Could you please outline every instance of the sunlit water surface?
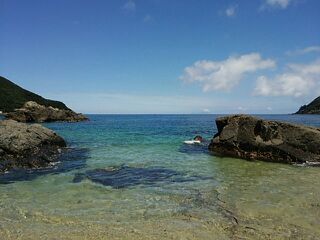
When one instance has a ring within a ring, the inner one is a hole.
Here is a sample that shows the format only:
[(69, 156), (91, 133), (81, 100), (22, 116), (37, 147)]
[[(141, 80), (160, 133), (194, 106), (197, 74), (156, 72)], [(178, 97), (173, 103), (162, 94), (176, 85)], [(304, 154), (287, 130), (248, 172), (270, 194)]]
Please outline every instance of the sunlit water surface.
[[(217, 157), (209, 154), (204, 146), (185, 146), (182, 141), (201, 135), (209, 140), (216, 132), (215, 119), (217, 115), (90, 115), (90, 122), (76, 123), (53, 123), (45, 125), (56, 131), (67, 140), (71, 152), (65, 155), (55, 169), (32, 172), (26, 178), (24, 172), (20, 180), (7, 176), (0, 178), (0, 234), (0, 239), (320, 239), (320, 168), (296, 166)], [(320, 116), (280, 115), (264, 115), (263, 118), (282, 120), (320, 127)], [(108, 183), (93, 181), (96, 175), (89, 175), (97, 169), (103, 169), (102, 173), (115, 170), (114, 181), (107, 176)], [(161, 169), (161, 178), (151, 178), (154, 169)]]

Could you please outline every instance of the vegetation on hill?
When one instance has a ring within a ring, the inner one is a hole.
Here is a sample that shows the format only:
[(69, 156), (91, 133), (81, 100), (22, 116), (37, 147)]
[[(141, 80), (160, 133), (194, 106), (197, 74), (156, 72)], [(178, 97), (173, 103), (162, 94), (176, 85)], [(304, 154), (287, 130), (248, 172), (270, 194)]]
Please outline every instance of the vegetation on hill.
[(320, 96), (319, 96), (310, 103), (308, 105), (304, 105), (300, 108), (296, 114), (320, 114)]
[(64, 103), (57, 101), (49, 100), (42, 97), (38, 95), (24, 89), (15, 84), (9, 80), (5, 78), (0, 76), (0, 111), (5, 112), (11, 112), (15, 110), (13, 109), (20, 108), (28, 101), (33, 101), (45, 106), (51, 106), (55, 108), (64, 109), (69, 109)]

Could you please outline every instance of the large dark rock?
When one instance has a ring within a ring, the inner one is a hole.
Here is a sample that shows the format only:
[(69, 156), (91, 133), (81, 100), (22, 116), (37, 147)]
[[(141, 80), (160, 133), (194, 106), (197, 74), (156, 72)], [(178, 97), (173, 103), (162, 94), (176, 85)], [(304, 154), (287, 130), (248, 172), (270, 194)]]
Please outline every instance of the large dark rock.
[(28, 125), (30, 124), (21, 123), (11, 120), (0, 121), (0, 172), (6, 171), (16, 167), (36, 168), (41, 167), (45, 167), (55, 160), (61, 151), (66, 145), (65, 141), (53, 131), (38, 124)]
[(320, 129), (276, 121), (269, 121), (246, 115), (235, 115), (219, 118), (215, 121), (219, 132), (213, 138), (209, 146), (209, 150), (222, 155), (253, 160), (260, 160), (272, 162), (289, 163), (320, 163)]
[(60, 109), (49, 106), (49, 107), (44, 106), (32, 101), (28, 101), (30, 102), (26, 102), (22, 108), (17, 109), (14, 111), (6, 114), (6, 118), (15, 120), (21, 122), (50, 122), (59, 121), (76, 122), (88, 120), (88, 118), (82, 114), (76, 113), (71, 110), (65, 109)]
[(304, 105), (300, 107), (300, 109), (295, 113), (298, 114), (320, 114), (320, 95), (319, 97), (315, 99), (310, 103), (308, 105)]

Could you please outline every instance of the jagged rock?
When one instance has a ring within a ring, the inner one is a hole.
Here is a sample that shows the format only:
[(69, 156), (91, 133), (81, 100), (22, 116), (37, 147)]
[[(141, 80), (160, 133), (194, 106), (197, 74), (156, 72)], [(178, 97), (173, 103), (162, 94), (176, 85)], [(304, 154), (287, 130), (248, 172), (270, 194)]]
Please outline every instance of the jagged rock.
[(25, 103), (23, 107), (12, 112), (6, 114), (6, 118), (15, 120), (21, 122), (50, 122), (59, 121), (76, 122), (88, 120), (88, 118), (82, 114), (76, 113), (71, 110), (61, 109), (55, 108), (50, 106), (48, 107), (44, 106), (32, 101), (30, 101)]
[(315, 99), (310, 103), (308, 105), (304, 105), (300, 107), (300, 109), (295, 113), (298, 114), (320, 114), (320, 95), (319, 97)]
[(252, 160), (260, 160), (272, 162), (289, 163), (320, 163), (320, 129), (276, 121), (269, 121), (246, 115), (234, 115), (220, 118), (216, 120), (218, 132), (212, 140), (209, 146), (209, 150), (221, 155), (242, 158)]
[(33, 168), (44, 167), (54, 161), (63, 148), (67, 146), (63, 138), (59, 136), (53, 131), (38, 124), (31, 125), (23, 123), (19, 123), (13, 120), (4, 120), (0, 122), (0, 172), (8, 170), (15, 167), (22, 167)]

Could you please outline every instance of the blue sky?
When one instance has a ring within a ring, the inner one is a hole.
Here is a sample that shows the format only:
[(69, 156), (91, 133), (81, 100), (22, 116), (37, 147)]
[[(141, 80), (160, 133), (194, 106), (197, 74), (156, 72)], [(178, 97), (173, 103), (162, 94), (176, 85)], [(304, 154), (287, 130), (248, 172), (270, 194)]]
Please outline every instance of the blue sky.
[(299, 106), (320, 95), (320, 0), (254, 0), (250, 1), (196, 0), (107, 0), (54, 0), (0, 0), (0, 74), (20, 85), (45, 97), (63, 101), (74, 110), (87, 113), (290, 113), (296, 111)]

